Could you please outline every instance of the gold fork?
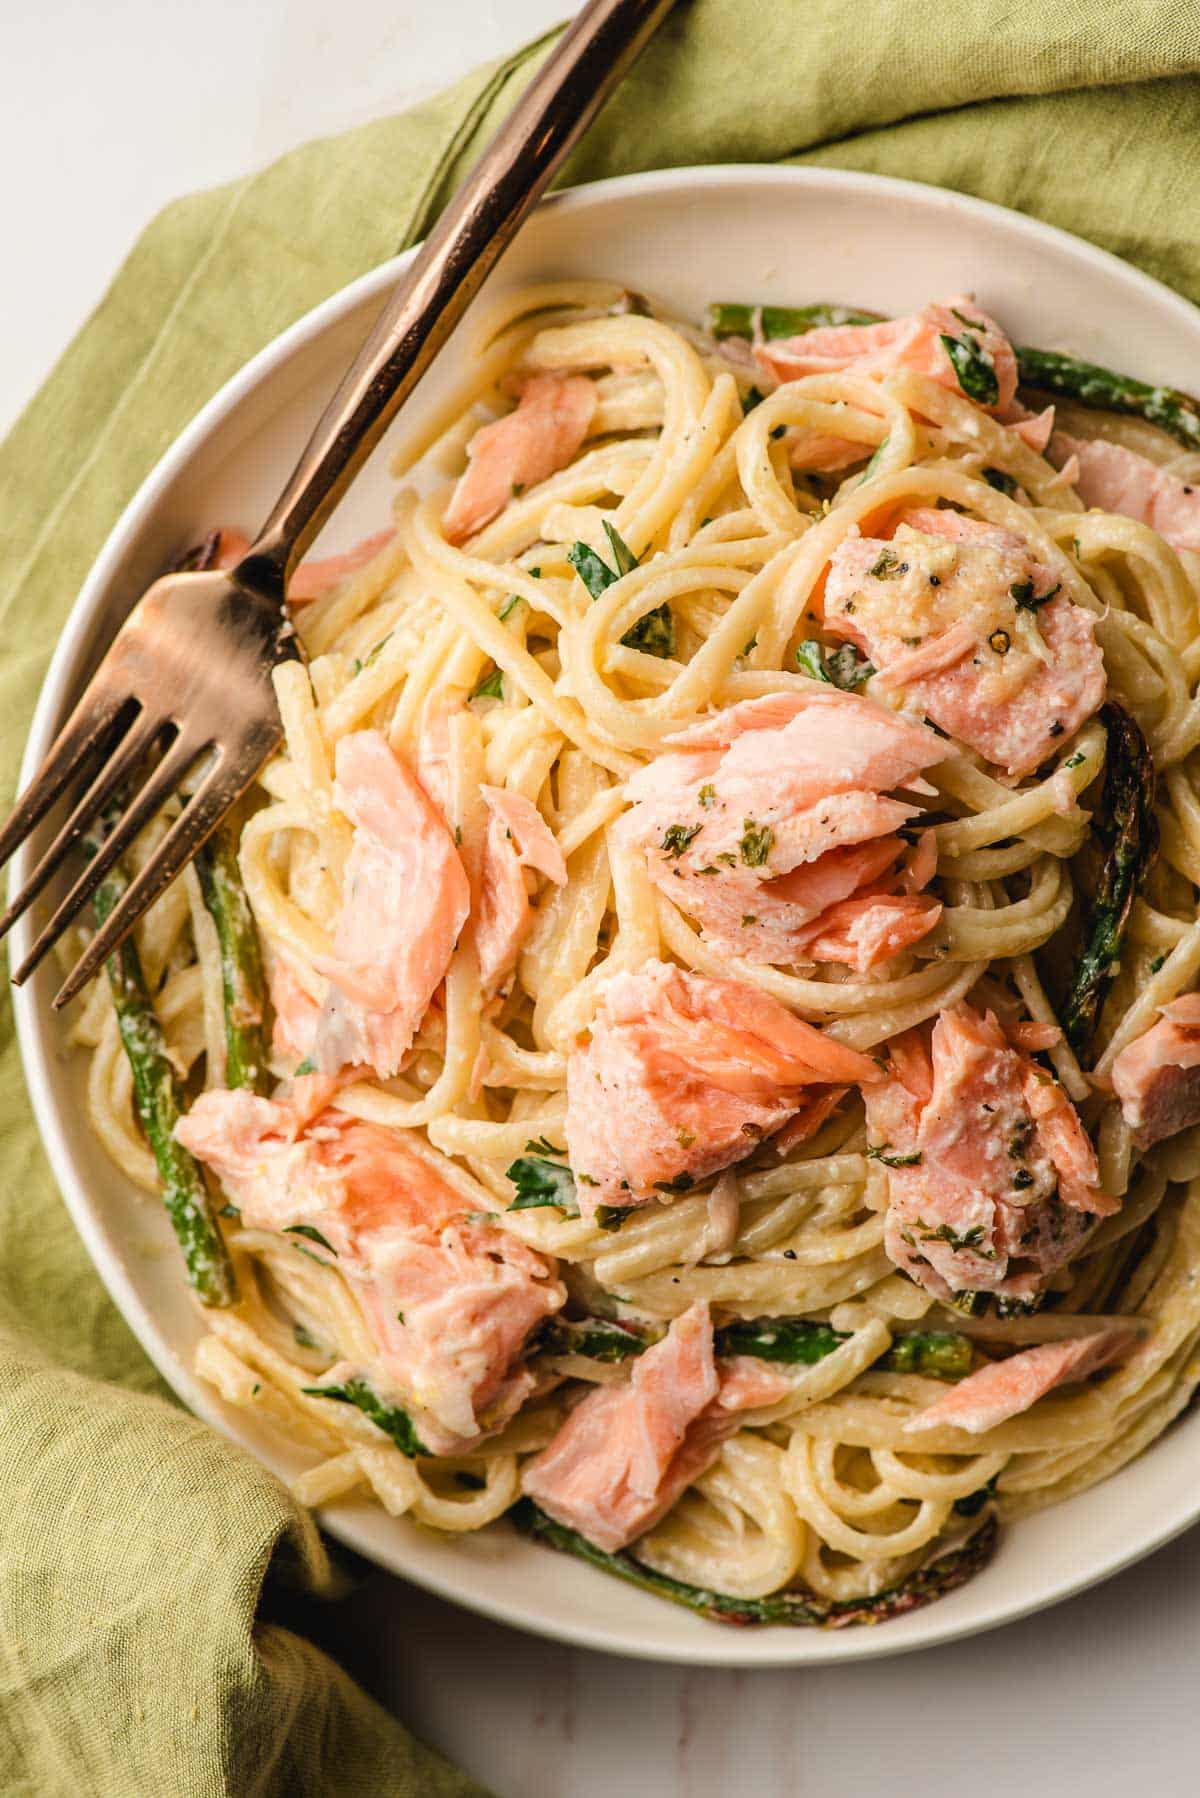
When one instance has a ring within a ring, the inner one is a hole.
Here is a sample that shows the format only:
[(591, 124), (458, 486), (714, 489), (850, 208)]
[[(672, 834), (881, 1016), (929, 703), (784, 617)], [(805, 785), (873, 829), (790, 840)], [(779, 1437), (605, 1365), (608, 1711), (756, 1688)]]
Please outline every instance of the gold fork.
[[(442, 345), (564, 158), (670, 9), (674, 0), (589, 0), (481, 158), (402, 279), (320, 419), (283, 493), (248, 552), (231, 571), (166, 574), (140, 598), (0, 834), (1, 867), (75, 781), (92, 769), (91, 781), (0, 920), (0, 937), (22, 916), (101, 813), (121, 796), (121, 817), (54, 911), (12, 979), (23, 984), (149, 820), (206, 757), (193, 793), (159, 845), (86, 949), (53, 1001), (57, 1010), (75, 996), (197, 851), (277, 747), (282, 734), (271, 678), (276, 665), (303, 655), (283, 602), (290, 573)], [(135, 792), (133, 778), (152, 752), (160, 757)]]

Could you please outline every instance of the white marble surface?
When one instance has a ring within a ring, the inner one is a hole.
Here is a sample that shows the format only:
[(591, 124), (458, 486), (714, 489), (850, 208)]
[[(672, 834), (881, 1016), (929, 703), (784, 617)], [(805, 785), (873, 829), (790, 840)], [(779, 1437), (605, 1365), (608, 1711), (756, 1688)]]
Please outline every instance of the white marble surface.
[[(962, 1645), (830, 1672), (735, 1674), (645, 1666), (542, 1643), (481, 1621), (379, 1573), (342, 1604), (306, 1615), (307, 1626), (418, 1733), (469, 1768), (504, 1798), (715, 1798), (744, 1792), (762, 1798), (848, 1793), (893, 1798), (993, 1798), (1002, 1793), (1177, 1798), (1200, 1789), (1195, 1660), (1200, 1616), (1200, 1538), (1194, 1533), (1121, 1578), (1050, 1613)], [(96, 301), (139, 228), (171, 196), (228, 178), (308, 137), (330, 133), (407, 104), (551, 24), (572, 0), (348, 0), (103, 0), (9, 0), (3, 9), (5, 99), (0, 111), (0, 165), (6, 169), (4, 277), (0, 297), (0, 429), (10, 423)]]

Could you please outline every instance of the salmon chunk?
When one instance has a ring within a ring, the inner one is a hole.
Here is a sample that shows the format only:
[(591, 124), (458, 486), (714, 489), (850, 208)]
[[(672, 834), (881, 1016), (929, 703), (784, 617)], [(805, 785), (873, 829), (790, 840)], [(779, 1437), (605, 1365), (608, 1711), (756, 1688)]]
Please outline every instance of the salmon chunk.
[(1124, 446), (1099, 440), (1078, 440), (1059, 433), (1051, 441), (1051, 459), (1063, 466), (1072, 456), (1076, 458), (1078, 471), (1074, 486), (1085, 505), (1127, 516), (1150, 527), (1175, 548), (1200, 551), (1200, 488)]
[(740, 981), (704, 977), (661, 962), (649, 962), (636, 973), (618, 973), (606, 985), (588, 1040), (568, 1056), (566, 1135), (582, 1214), (592, 1216), (598, 1203), (627, 1208), (688, 1187), (742, 1158), (799, 1112), (810, 1087), (878, 1080), (879, 1070), (869, 1057), (841, 1045), (799, 1019), (771, 997)]
[(408, 768), (377, 730), (342, 737), (337, 746), (334, 803), (354, 826), (331, 957), (316, 965), (331, 983), (310, 1053), (318, 1071), (332, 1075), (351, 1062), (369, 1065), (383, 1078), (397, 1073), (446, 970), (471, 904), (467, 877), (445, 819)]
[(1200, 993), (1185, 995), (1161, 1008), (1161, 1018), (1120, 1052), (1112, 1065), (1112, 1083), (1124, 1117), (1139, 1148), (1145, 1149), (1200, 1122)]
[[(756, 343), (754, 353), (760, 368), (781, 383), (806, 376), (847, 370), (880, 379), (900, 370), (911, 370), (983, 404), (987, 411), (1003, 415), (1011, 406), (1017, 387), (1016, 359), (1010, 342), (1000, 327), (967, 296), (956, 296), (943, 303), (931, 303), (913, 315), (872, 325), (825, 327), (791, 338)], [(958, 347), (952, 351), (946, 344), (947, 337)]]
[(302, 563), (290, 580), (287, 591), (288, 601), (293, 604), (307, 602), (319, 597), (372, 561), (395, 537), (395, 529), (390, 527), (368, 537), (348, 551), (317, 560)]
[(864, 1090), (871, 1151), (886, 1165), (889, 1201), (884, 1246), (893, 1263), (942, 1301), (964, 1291), (985, 1291), (1026, 1300), (1083, 1245), (1093, 1216), (1111, 1214), (1118, 1206), (1101, 1188), (1096, 1154), (1069, 1099), (1051, 1073), (1011, 1044), (995, 1015), (961, 1004), (940, 1014), (927, 1047), (922, 1032), (910, 1032), (890, 1046), (891, 1077)]
[(1053, 576), (1016, 535), (947, 510), (914, 507), (905, 514), (891, 539), (847, 538), (834, 554), (825, 587), (826, 629), (864, 649), (877, 669), (879, 688), (897, 690), (943, 730), (1016, 778), (1039, 765), (1101, 705), (1105, 692), (1105, 672), (1092, 614), (1059, 594)]
[(562, 853), (537, 807), (522, 795), (500, 788), (485, 786), (479, 788), (490, 813), (483, 854), (480, 891), (476, 914), (476, 942), (482, 987), (489, 996), (499, 990), (513, 970), (519, 950), (532, 924), (533, 913), (524, 870), (534, 870), (559, 887), (566, 882), (567, 872)]
[(329, 1110), (306, 1126), (289, 1106), (245, 1093), (213, 1090), (202, 1094), (176, 1128), (177, 1139), (215, 1172), (248, 1228), (292, 1235), (303, 1250), (338, 1270), (358, 1299), (374, 1339), (380, 1375), (414, 1412), (421, 1441), (433, 1452), (450, 1453), (513, 1414), (533, 1387), (533, 1376), (519, 1364), (520, 1351), (535, 1325), (560, 1307), (566, 1295), (545, 1259), (503, 1230), (465, 1217), (463, 1196), (436, 1170), (436, 1160), (409, 1149), (401, 1133)]
[(712, 1324), (705, 1304), (699, 1302), (672, 1323), (664, 1339), (638, 1357), (628, 1382), (593, 1389), (568, 1416), (549, 1445), (523, 1470), (522, 1488), (545, 1512), (610, 1554), (626, 1546), (658, 1523), (687, 1487), (713, 1463), (722, 1441), (737, 1431), (741, 1412), (779, 1402), (789, 1391), (789, 1381), (775, 1370), (744, 1366), (744, 1357), (724, 1364), (720, 1372), (714, 1359)]
[[(888, 795), (888, 788), (909, 786), (922, 769), (944, 759), (945, 747), (934, 734), (856, 695), (815, 686), (811, 694), (772, 695), (736, 705), (667, 741), (666, 750), (626, 782), (631, 808), (614, 828), (645, 856), (651, 880), (700, 925), (703, 938), (721, 951), (761, 963), (787, 964), (814, 959), (843, 962), (861, 972), (929, 932), (942, 907), (930, 897), (898, 903), (891, 896), (908, 883), (908, 841), (898, 833), (920, 814), (919, 805)], [(858, 897), (871, 903), (853, 914), (837, 910)], [(922, 862), (925, 881), (934, 873), (936, 857)]]
[(1120, 1326), (1085, 1336), (1046, 1343), (984, 1366), (955, 1385), (903, 1426), (908, 1434), (935, 1428), (951, 1427), (980, 1435), (1026, 1410), (1055, 1387), (1081, 1380), (1126, 1354), (1138, 1338), (1135, 1331)]
[(442, 522), (447, 541), (458, 544), (473, 536), (501, 512), (509, 500), (570, 464), (585, 440), (596, 409), (596, 387), (587, 377), (546, 373), (533, 376), (524, 385), (517, 408), (476, 432), (468, 448), (468, 467), (455, 488)]

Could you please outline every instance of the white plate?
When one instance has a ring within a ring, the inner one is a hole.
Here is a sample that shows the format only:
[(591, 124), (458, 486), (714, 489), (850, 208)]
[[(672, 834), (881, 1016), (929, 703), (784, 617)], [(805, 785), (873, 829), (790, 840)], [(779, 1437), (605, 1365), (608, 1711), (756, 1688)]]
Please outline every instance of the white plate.
[[(668, 298), (683, 316), (698, 316), (712, 298), (801, 303), (823, 297), (899, 314), (956, 291), (972, 291), (1019, 341), (1066, 348), (1148, 379), (1194, 386), (1200, 358), (1200, 314), (1179, 297), (1091, 246), (1009, 212), (925, 186), (841, 172), (727, 167), (640, 175), (557, 196), (543, 205), (493, 279), (493, 288), (560, 276), (612, 278)], [(1200, 1414), (1192, 1414), (1132, 1466), (1096, 1489), (1005, 1531), (994, 1563), (967, 1586), (932, 1606), (874, 1629), (739, 1631), (707, 1623), (497, 1527), (467, 1538), (438, 1538), (363, 1502), (331, 1505), (321, 1519), (331, 1532), (377, 1563), (490, 1617), (586, 1647), (697, 1664), (761, 1666), (855, 1660), (936, 1644), (1017, 1618), (1104, 1578), (1168, 1540), (1200, 1517)], [(73, 609), (40, 698), (25, 758), (23, 781), (39, 763), (90, 661), (132, 599), (171, 554), (218, 522), (252, 529), (276, 495), (315, 416), (402, 267), (401, 257), (331, 298), (260, 354), (212, 400), (146, 481), (111, 534)], [(302, 1462), (272, 1432), (222, 1403), (190, 1370), (202, 1325), (187, 1297), (166, 1217), (113, 1171), (84, 1123), (82, 1058), (70, 1055), (49, 1005), (53, 977), (46, 969), (16, 997), (18, 1032), (36, 1114), (57, 1180), (102, 1278), (147, 1352), (186, 1404), (286, 1479)], [(340, 547), (377, 528), (392, 495), (382, 446), (327, 532), (327, 546)], [(440, 378), (434, 371), (408, 415), (428, 404)], [(32, 939), (24, 922), (15, 934), (18, 958)]]

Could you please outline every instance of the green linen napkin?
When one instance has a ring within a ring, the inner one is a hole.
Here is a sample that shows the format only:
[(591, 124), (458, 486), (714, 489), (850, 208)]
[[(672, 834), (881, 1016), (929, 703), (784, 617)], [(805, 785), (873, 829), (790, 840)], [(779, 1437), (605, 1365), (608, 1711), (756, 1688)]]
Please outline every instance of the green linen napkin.
[[(462, 1795), (481, 1789), (417, 1744), (313, 1646), (272, 1620), (271, 1594), (282, 1565), (315, 1592), (329, 1588), (328, 1564), (316, 1532), (272, 1477), (173, 1405), (105, 1294), (54, 1190), (28, 1109), (5, 1001), (0, 1045), (0, 1791), (32, 1795), (322, 1794)], [(1200, 300), (1200, 14), (1168, 0), (693, 0), (680, 6), (573, 158), (568, 182), (659, 166), (743, 160), (820, 163), (913, 177), (1011, 205), (1087, 236)], [(123, 504), (196, 410), (247, 358), (311, 306), (420, 235), (549, 45), (548, 38), (413, 111), (298, 150), (229, 187), (177, 201), (148, 228), (103, 301), (0, 451), (0, 800), (7, 806), (38, 686), (75, 592)]]

